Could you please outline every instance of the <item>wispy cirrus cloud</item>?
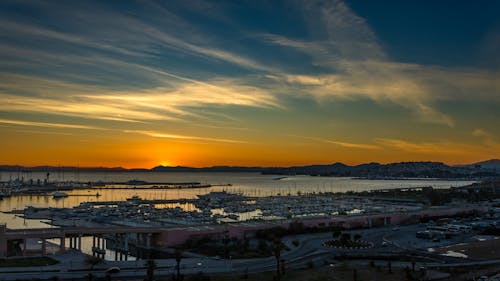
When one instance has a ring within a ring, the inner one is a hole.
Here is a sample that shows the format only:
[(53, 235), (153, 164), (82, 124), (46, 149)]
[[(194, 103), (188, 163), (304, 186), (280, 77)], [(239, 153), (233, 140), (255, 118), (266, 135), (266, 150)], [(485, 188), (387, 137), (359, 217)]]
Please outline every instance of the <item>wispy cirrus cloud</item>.
[(287, 136), (304, 139), (316, 142), (320, 142), (337, 145), (338, 146), (346, 148), (361, 149), (365, 149), (372, 150), (381, 149), (382, 147), (377, 145), (371, 144), (361, 143), (357, 143), (328, 139), (316, 137), (302, 136), (298, 135), (288, 134)]
[(316, 74), (301, 74), (281, 73), (269, 77), (292, 89), (300, 88), (303, 95), (311, 96), (323, 103), (329, 100), (354, 100), (362, 98), (369, 98), (378, 102), (389, 102), (398, 104), (411, 110), (420, 119), (426, 122), (441, 124), (452, 127), (456, 124), (453, 117), (441, 111), (436, 104), (442, 101), (478, 99), (500, 102), (500, 97), (496, 94), (500, 89), (500, 73), (472, 68), (458, 68), (430, 66), (392, 61), (378, 42), (376, 36), (364, 19), (354, 14), (343, 1), (306, 1), (299, 4), (304, 10), (304, 15), (312, 30), (313, 38), (309, 40), (288, 38), (277, 34), (260, 34), (259, 37), (272, 44), (293, 49), (308, 55), (313, 59), (313, 63), (323, 68)]
[(475, 129), (470, 133), (474, 136), (479, 137), (491, 137), (491, 134), (486, 131), (485, 130), (480, 128), (477, 128)]
[(8, 119), (4, 119), (0, 118), (0, 123), (4, 124), (15, 125), (29, 126), (40, 127), (56, 128), (75, 129), (103, 129), (98, 127), (92, 126), (75, 124), (57, 123), (41, 122), (27, 121)]
[(334, 141), (326, 141), (346, 148), (363, 149), (369, 149), (371, 150), (376, 149), (380, 149), (380, 147), (376, 145), (369, 144), (355, 143), (346, 142)]
[(134, 130), (126, 130), (123, 132), (128, 133), (140, 134), (144, 135), (157, 138), (164, 138), (183, 141), (190, 141), (215, 142), (240, 144), (243, 143), (247, 143), (246, 141), (229, 139), (220, 138), (216, 138), (196, 136), (185, 135), (173, 134), (161, 132), (152, 131)]
[(4, 33), (7, 32), (13, 32), (16, 34), (33, 38), (43, 38), (47, 40), (52, 40), (61, 41), (79, 46), (94, 48), (119, 53), (125, 55), (135, 55), (133, 56), (141, 55), (141, 53), (130, 50), (113, 45), (101, 42), (101, 41), (82, 36), (67, 33), (31, 25), (15, 22), (4, 20), (0, 20), (0, 32)]
[(409, 153), (425, 155), (462, 155), (466, 154), (475, 155), (487, 155), (500, 149), (500, 143), (491, 143), (488, 145), (477, 145), (447, 140), (437, 141), (427, 141), (419, 142), (397, 139), (380, 138), (375, 141), (385, 147), (402, 151)]
[[(0, 106), (0, 110), (6, 111), (37, 112), (97, 119), (136, 122), (151, 120), (185, 121), (186, 117), (199, 117), (199, 113), (191, 112), (188, 108), (214, 106), (239, 106), (263, 108), (282, 108), (279, 102), (274, 96), (259, 88), (252, 86), (239, 84), (238, 80), (220, 80), (208, 82), (201, 82), (189, 79), (176, 83), (175, 87), (160, 87), (133, 91), (115, 90), (106, 87), (86, 86), (72, 83), (15, 75), (0, 76), (0, 81), (5, 81), (4, 86), (15, 93), (5, 93), (0, 86), (0, 96), (4, 102)], [(29, 98), (23, 94), (28, 92)]]
[[(0, 20), (0, 33), (14, 32), (14, 37), (30, 37), (48, 41), (52, 43), (63, 43), (71, 45), (67, 51), (81, 54), (83, 50), (88, 53), (100, 53), (104, 52), (118, 55), (123, 59), (130, 61), (138, 58), (143, 59), (147, 58), (152, 59), (162, 57), (172, 52), (185, 54), (189, 56), (202, 57), (210, 60), (221, 61), (237, 67), (260, 71), (277, 71), (271, 67), (243, 54), (232, 52), (227, 49), (217, 46), (217, 41), (206, 34), (203, 29), (197, 27), (183, 18), (155, 3), (143, 3), (143, 8), (149, 12), (149, 16), (147, 20), (132, 14), (118, 12), (103, 5), (97, 5), (98, 10), (91, 9), (92, 5), (77, 5), (79, 9), (68, 9), (68, 15), (57, 15), (63, 18), (71, 17), (76, 19), (87, 27), (84, 33), (80, 32), (76, 33), (71, 26), (57, 30), (43, 26), (5, 20)], [(50, 3), (46, 3), (47, 13), (51, 13), (50, 9), (56, 8)], [(189, 35), (184, 31), (189, 29)], [(86, 50), (82, 48), (91, 48)]]

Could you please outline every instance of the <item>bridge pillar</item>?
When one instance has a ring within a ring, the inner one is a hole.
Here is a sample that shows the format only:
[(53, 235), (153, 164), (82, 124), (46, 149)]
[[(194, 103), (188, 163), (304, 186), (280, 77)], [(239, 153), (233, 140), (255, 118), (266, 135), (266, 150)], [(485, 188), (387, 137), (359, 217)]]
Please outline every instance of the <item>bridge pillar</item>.
[(23, 244), (22, 255), (24, 256), (26, 255), (27, 245), (27, 239), (25, 239), (27, 238), (23, 239)]
[(146, 235), (146, 241), (147, 257), (149, 259), (151, 259), (152, 254), (151, 251), (151, 239), (152, 235), (153, 234), (149, 233), (147, 234)]
[(82, 236), (81, 233), (78, 237), (77, 244), (77, 248), (80, 252), (81, 250), (81, 244), (82, 240)]
[(7, 240), (3, 238), (1, 239), (0, 240), (0, 257), (7, 257)]
[(146, 236), (146, 248), (149, 250), (151, 247), (151, 240), (152, 234), (150, 233), (149, 232)]
[(6, 224), (0, 224), (0, 257), (7, 257), (7, 248), (8, 250), (7, 243), (7, 239), (5, 238)]
[(144, 247), (144, 242), (143, 235), (140, 233), (136, 233), (136, 249), (137, 253), (136, 255), (137, 259), (142, 259), (144, 254), (144, 250), (143, 245)]
[(42, 254), (44, 257), (47, 253), (46, 252), (47, 242), (45, 238), (42, 238)]
[(69, 248), (71, 249), (75, 248), (73, 242), (73, 237), (70, 236), (69, 239)]
[(102, 259), (105, 259), (105, 255), (107, 246), (107, 241), (104, 236), (101, 237), (102, 241), (101, 240), (102, 244), (102, 248), (101, 248), (103, 251), (102, 255)]
[(98, 235), (97, 238), (97, 248), (99, 248), (100, 250), (101, 246), (101, 239)]
[(115, 261), (118, 261), (118, 251), (115, 251)]
[(93, 237), (93, 242), (92, 247), (96, 247), (96, 236), (95, 235), (91, 236)]
[(128, 238), (129, 240), (128, 236), (125, 236), (124, 245), (124, 249), (125, 253), (128, 253), (129, 249), (129, 243)]
[(61, 236), (63, 237), (60, 237), (60, 248), (59, 252), (62, 253), (64, 253), (66, 249), (65, 241), (66, 242), (65, 236)]

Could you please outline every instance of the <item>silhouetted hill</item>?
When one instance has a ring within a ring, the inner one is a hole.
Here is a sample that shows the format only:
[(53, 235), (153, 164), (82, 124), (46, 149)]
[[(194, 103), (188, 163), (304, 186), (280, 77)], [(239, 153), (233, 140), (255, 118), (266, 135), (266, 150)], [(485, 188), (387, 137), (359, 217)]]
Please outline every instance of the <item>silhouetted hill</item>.
[(168, 166), (158, 166), (151, 169), (127, 169), (120, 167), (106, 168), (108, 167), (62, 167), (46, 166), (26, 167), (15, 165), (0, 165), (0, 171), (27, 172), (45, 172), (50, 171), (73, 172), (77, 171), (86, 172), (143, 172), (147, 171), (156, 172), (256, 172), (265, 174), (288, 175), (334, 176), (355, 177), (374, 179), (403, 178), (440, 178), (487, 179), (500, 177), (500, 160), (494, 159), (473, 164), (457, 166), (450, 166), (440, 162), (402, 162), (385, 164), (375, 163), (370, 163), (351, 166), (338, 162), (333, 164), (280, 167), (252, 167), (230, 166), (218, 166), (198, 168), (179, 166), (172, 167)]
[(484, 161), (467, 165), (468, 166), (478, 167), (484, 169), (488, 169), (498, 171), (500, 171), (500, 159), (493, 159), (485, 161)]
[(85, 167), (63, 166), (31, 166), (9, 165), (0, 165), (0, 171), (23, 172), (45, 172), (49, 171), (66, 172), (75, 172), (79, 171), (86, 172), (119, 172), (140, 171), (149, 171), (149, 169), (138, 168), (136, 169), (128, 169), (120, 167)]
[(158, 172), (261, 172), (266, 168), (258, 167), (249, 167), (229, 166), (218, 166), (199, 168), (189, 167), (177, 166), (171, 167), (173, 166), (158, 166), (151, 169), (151, 171)]

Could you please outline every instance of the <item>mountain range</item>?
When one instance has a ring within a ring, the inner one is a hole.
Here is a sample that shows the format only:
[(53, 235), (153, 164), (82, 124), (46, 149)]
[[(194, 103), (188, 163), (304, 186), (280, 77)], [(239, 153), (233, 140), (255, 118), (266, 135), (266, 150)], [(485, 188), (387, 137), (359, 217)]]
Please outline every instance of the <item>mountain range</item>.
[(72, 171), (91, 172), (256, 172), (265, 174), (288, 175), (334, 176), (360, 177), (373, 179), (396, 178), (471, 178), (478, 179), (500, 177), (500, 159), (492, 159), (485, 161), (463, 165), (449, 165), (439, 162), (403, 162), (384, 164), (376, 163), (376, 162), (350, 166), (342, 163), (338, 163), (322, 165), (314, 165), (283, 167), (253, 167), (231, 166), (217, 166), (198, 168), (178, 166), (159, 166), (149, 169), (129, 169), (118, 167), (109, 168), (107, 167), (66, 167), (44, 166), (28, 167), (16, 165), (0, 165), (0, 171), (23, 172), (40, 172), (53, 171), (68, 172)]

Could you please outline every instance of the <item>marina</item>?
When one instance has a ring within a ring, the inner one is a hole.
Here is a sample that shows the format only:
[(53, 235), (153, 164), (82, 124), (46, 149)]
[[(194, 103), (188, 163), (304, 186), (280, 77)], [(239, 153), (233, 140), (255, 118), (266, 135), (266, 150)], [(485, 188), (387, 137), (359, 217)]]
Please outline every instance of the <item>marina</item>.
[(170, 226), (181, 225), (218, 224), (227, 222), (274, 220), (352, 214), (369, 214), (395, 212), (409, 212), (422, 210), (424, 206), (420, 203), (402, 203), (389, 200), (360, 198), (348, 196), (340, 196), (329, 193), (262, 197), (250, 197), (221, 191), (200, 195), (195, 199), (166, 199), (144, 200), (137, 196), (120, 201), (84, 202), (72, 208), (39, 208), (29, 207), (25, 209), (9, 212), (30, 219), (40, 219), (48, 221), (55, 226), (77, 226), (81, 224), (96, 223), (102, 223), (115, 225)]
[[(328, 201), (315, 203), (308, 206), (299, 205), (295, 200), (312, 200), (305, 194), (322, 194), (353, 191), (375, 190), (429, 186), (436, 188), (448, 188), (452, 186), (460, 186), (472, 183), (471, 181), (427, 180), (371, 180), (333, 177), (289, 176), (276, 179), (276, 176), (254, 173), (172, 173), (130, 172), (132, 173), (82, 173), (71, 175), (66, 174), (64, 178), (66, 182), (74, 181), (100, 183), (96, 186), (65, 190), (61, 189), (38, 193), (23, 192), (11, 194), (0, 201), (0, 212), (21, 211), (28, 207), (63, 209), (76, 207), (86, 202), (96, 205), (122, 201), (137, 196), (147, 201), (156, 208), (165, 208), (172, 204), (187, 212), (203, 212), (204, 206), (196, 206), (189, 200), (198, 200), (199, 196), (213, 192), (224, 192), (249, 197), (245, 204), (226, 202), (225, 208), (211, 207), (211, 218), (203, 221), (211, 221), (213, 217), (229, 221), (292, 216), (300, 216), (312, 214), (343, 212), (343, 208), (332, 204), (328, 205)], [(15, 217), (11, 214), (0, 213), (0, 220), (6, 222), (9, 228), (43, 227), (47, 225), (35, 219)], [(108, 185), (102, 183), (118, 183), (127, 183), (185, 183), (186, 185), (199, 184), (198, 188), (164, 189), (154, 188), (154, 184), (142, 185)], [(46, 173), (33, 173), (28, 175), (34, 182), (46, 178)], [(355, 203), (354, 208), (346, 210), (371, 210), (360, 201)], [(0, 172), (1, 179), (17, 178), (17, 173)], [(53, 198), (53, 194), (58, 191), (66, 193), (68, 197)], [(288, 199), (292, 201), (281, 204), (279, 198)], [(54, 176), (49, 182), (56, 181), (61, 177)], [(3, 184), (3, 190), (7, 195), (8, 189)], [(316, 211), (315, 206), (326, 205)], [(258, 204), (251, 202), (260, 197)], [(296, 206), (289, 210), (286, 206)]]

